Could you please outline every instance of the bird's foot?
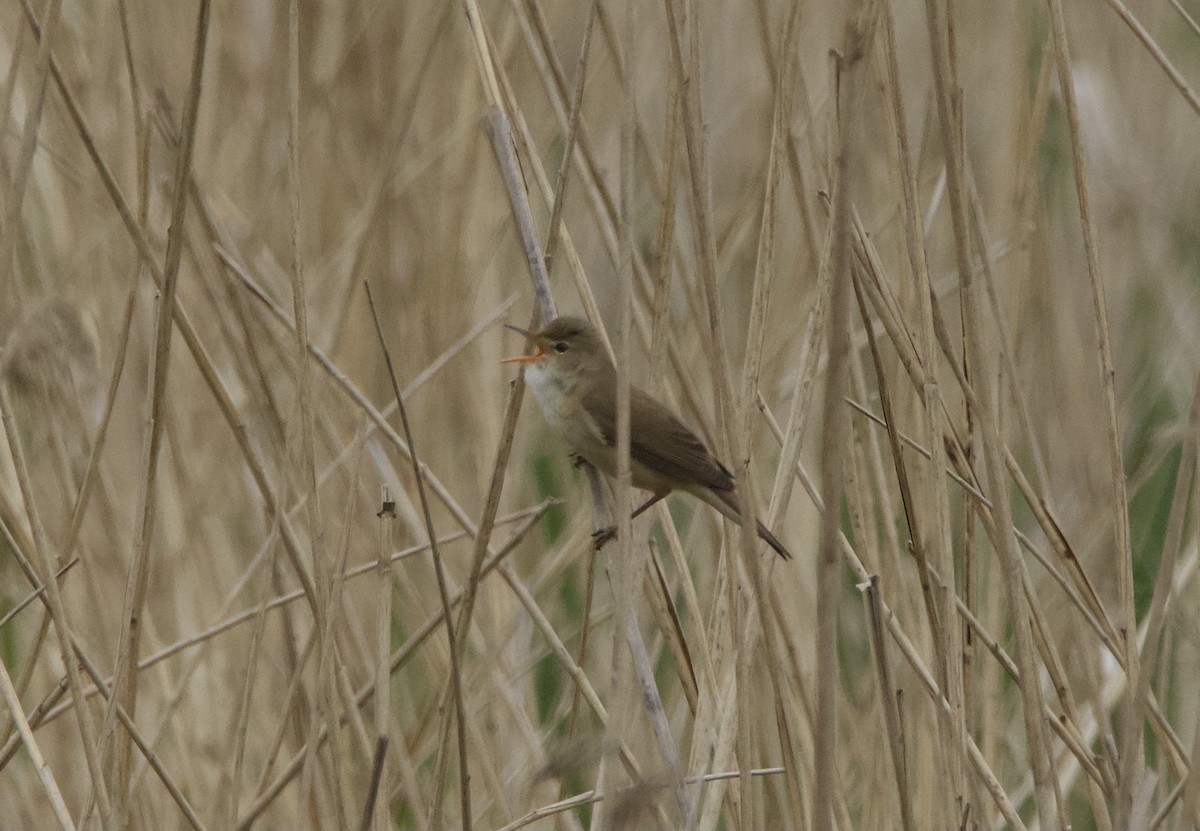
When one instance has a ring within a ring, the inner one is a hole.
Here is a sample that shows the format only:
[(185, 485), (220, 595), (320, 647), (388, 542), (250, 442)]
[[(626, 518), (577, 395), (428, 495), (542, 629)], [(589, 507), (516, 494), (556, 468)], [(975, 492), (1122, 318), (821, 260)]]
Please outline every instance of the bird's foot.
[(606, 526), (598, 529), (592, 533), (592, 536), (595, 550), (600, 550), (605, 545), (617, 537), (617, 530), (616, 526)]
[(587, 460), (581, 455), (577, 453), (571, 453), (569, 454), (573, 467), (580, 468), (587, 463)]

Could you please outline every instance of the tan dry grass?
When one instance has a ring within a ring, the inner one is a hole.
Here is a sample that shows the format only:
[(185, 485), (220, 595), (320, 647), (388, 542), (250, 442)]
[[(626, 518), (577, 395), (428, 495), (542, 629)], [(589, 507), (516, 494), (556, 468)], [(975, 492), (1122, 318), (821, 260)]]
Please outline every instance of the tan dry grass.
[[(1200, 826), (1200, 777), (1187, 777), (1198, 751), (1195, 472), (1200, 169), (1195, 160), (1200, 33), (1179, 4), (1008, 4), (870, 3), (822, 6), (770, 2), (634, 4), (549, 2), (301, 4), (291, 31), (288, 4), (214, 4), (201, 75), (191, 69), (199, 5), (119, 2), (37, 7), (57, 22), (43, 48), (18, 4), (1, 9), (0, 372), (5, 433), (0, 460), (0, 690), (0, 827), (558, 827), (1116, 827)], [(497, 323), (529, 321), (538, 251), (553, 253), (545, 284), (557, 308), (605, 322), (624, 375), (669, 400), (747, 482), (796, 561), (756, 555), (704, 508), (675, 499), (593, 557), (591, 486), (496, 359), (521, 347)], [(361, 285), (370, 279), (427, 486), (431, 516), (458, 629), (450, 648), (411, 458)], [(191, 89), (199, 96), (189, 185), (173, 186)], [(382, 725), (388, 740), (375, 814), (363, 817)], [(135, 650), (118, 707), (107, 704), (123, 641)], [(171, 348), (155, 395), (156, 327), (172, 318)], [(155, 291), (178, 253), (178, 294), (173, 316)], [(136, 597), (140, 520), (151, 515), (142, 598)], [(850, 344), (844, 378), (827, 371), (838, 336)], [(78, 558), (47, 592), (30, 596), (47, 572)], [(164, 441), (152, 476), (146, 454), (155, 428)], [(377, 517), (382, 487), (395, 497), (395, 518)], [(844, 492), (835, 525), (816, 506)], [(456, 719), (450, 670), (460, 675), (463, 724)], [(507, 141), (520, 168), (499, 177)], [(846, 61), (837, 88), (831, 48)], [(832, 181), (847, 152), (846, 185)]]

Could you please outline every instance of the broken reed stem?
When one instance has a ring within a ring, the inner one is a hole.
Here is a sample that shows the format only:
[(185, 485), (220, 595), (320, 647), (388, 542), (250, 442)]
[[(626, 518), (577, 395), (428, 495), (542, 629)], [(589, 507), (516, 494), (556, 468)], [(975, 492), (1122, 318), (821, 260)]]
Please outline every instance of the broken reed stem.
[[(362, 829), (366, 829), (372, 820), (376, 831), (387, 831), (390, 827), (388, 799), (386, 750), (390, 734), (391, 704), (389, 677), (389, 661), (391, 652), (392, 604), (392, 574), (389, 553), (392, 548), (392, 537), (395, 520), (395, 503), (388, 486), (382, 487), (381, 508), (377, 515), (379, 520), (379, 538), (377, 562), (376, 688), (374, 723), (377, 745), (376, 756), (366, 808), (363, 813)], [(384, 796), (372, 812), (371, 805), (382, 782)]]
[(814, 781), (811, 823), (817, 827), (833, 827), (837, 768), (837, 626), (840, 590), (839, 529), (845, 480), (843, 467), (849, 440), (848, 424), (841, 410), (848, 383), (851, 269), (850, 192), (853, 134), (849, 109), (857, 103), (850, 74), (858, 75), (862, 47), (851, 17), (844, 25), (842, 53), (834, 57), (838, 108), (838, 141), (832, 223), (831, 288), (827, 343), (828, 354), (823, 410), (824, 439), (823, 443), (821, 497), (826, 509), (822, 516), (817, 565), (817, 623), (814, 646), (816, 658), (817, 711), (814, 729)]
[[(441, 601), (449, 646), (453, 697), (457, 724), (460, 784), (461, 821), (464, 831), (471, 831), (472, 821), (469, 782), (469, 759), (467, 753), (465, 711), (461, 681), (461, 667), (444, 564), (440, 552), (433, 524), (419, 459), (390, 352), (377, 313), (369, 282), (363, 281), (379, 345), (385, 361), (404, 430), (427, 533)], [(431, 823), (437, 828), (442, 799), (436, 798)]]
[(890, 755), (895, 778), (902, 821), (900, 826), (906, 831), (914, 831), (915, 827), (905, 752), (904, 727), (897, 699), (891, 666), (888, 658), (883, 626), (883, 606), (880, 594), (878, 576), (872, 576), (866, 585), (859, 586), (867, 598), (867, 609), (870, 628), (870, 641), (878, 678), (880, 700), (888, 735)]

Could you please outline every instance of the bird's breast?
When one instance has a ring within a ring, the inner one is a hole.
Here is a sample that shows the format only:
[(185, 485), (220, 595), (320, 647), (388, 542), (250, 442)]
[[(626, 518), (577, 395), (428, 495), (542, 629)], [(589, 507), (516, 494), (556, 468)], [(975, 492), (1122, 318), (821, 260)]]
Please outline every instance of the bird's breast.
[(548, 425), (575, 451), (594, 461), (591, 456), (596, 455), (604, 446), (603, 439), (592, 418), (587, 414), (582, 405), (577, 381), (571, 381), (558, 374), (535, 365), (526, 370), (526, 381), (538, 402)]

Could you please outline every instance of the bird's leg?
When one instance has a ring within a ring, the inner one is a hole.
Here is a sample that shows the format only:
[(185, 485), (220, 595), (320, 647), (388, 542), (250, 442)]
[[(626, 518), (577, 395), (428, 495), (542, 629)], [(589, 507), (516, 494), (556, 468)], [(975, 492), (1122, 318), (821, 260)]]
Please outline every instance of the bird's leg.
[(634, 511), (631, 515), (631, 520), (635, 519), (666, 496), (666, 494), (655, 494)]
[[(596, 550), (600, 549), (617, 536), (617, 530), (616, 526), (610, 526), (596, 530), (592, 534)], [(639, 516), (666, 496), (666, 493), (653, 495), (633, 512), (630, 517), (631, 521)]]

